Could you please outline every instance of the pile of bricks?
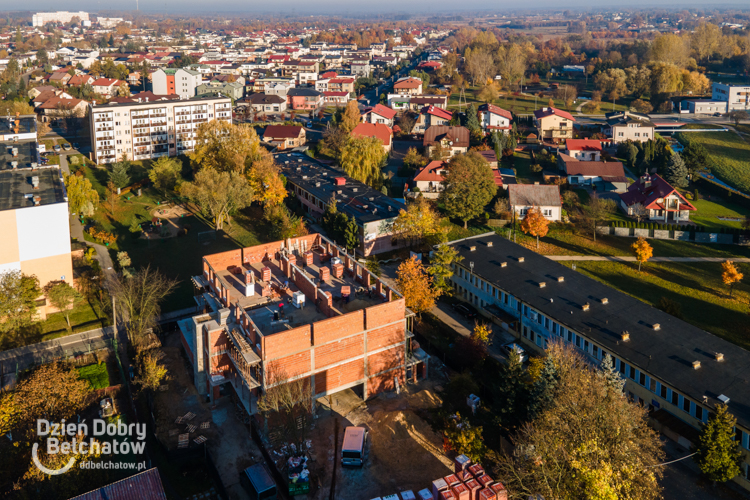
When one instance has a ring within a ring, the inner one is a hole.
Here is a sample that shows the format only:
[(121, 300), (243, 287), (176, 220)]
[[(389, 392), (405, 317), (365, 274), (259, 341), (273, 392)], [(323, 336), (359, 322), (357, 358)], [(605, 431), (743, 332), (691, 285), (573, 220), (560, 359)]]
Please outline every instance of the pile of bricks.
[(459, 455), (454, 462), (454, 473), (433, 481), (431, 489), (426, 488), (419, 491), (416, 495), (411, 491), (404, 491), (397, 495), (392, 495), (385, 497), (372, 499), (375, 500), (410, 500), (414, 499), (419, 500), (508, 500), (508, 492), (502, 483), (494, 481), (484, 470), (480, 464), (474, 464), (464, 455)]

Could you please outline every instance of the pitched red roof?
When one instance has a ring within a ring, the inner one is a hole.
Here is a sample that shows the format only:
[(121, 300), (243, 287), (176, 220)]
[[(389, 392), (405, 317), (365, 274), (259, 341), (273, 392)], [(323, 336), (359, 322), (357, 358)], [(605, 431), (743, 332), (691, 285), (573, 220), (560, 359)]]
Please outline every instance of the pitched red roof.
[(49, 99), (39, 106), (38, 109), (72, 109), (79, 105), (83, 101), (79, 99), (62, 99), (58, 97), (54, 97)]
[(505, 117), (509, 120), (512, 120), (512, 116), (511, 112), (497, 106), (490, 104), (485, 104), (478, 107), (478, 112), (487, 112), (501, 116)]
[(100, 78), (92, 82), (92, 86), (104, 86), (106, 87), (114, 85), (118, 85), (120, 81), (118, 79), (104, 78)]
[(71, 86), (79, 86), (88, 83), (92, 77), (90, 75), (86, 74), (82, 74), (80, 75), (76, 75), (72, 76), (68, 83)]
[(342, 91), (323, 91), (322, 94), (328, 97), (341, 97), (348, 96), (350, 92)]
[(264, 140), (279, 139), (295, 139), (300, 137), (303, 127), (287, 125), (268, 125), (263, 133)]
[(413, 179), (415, 181), (426, 181), (441, 182), (445, 179), (437, 172), (447, 169), (449, 163), (441, 161), (431, 161), (430, 163), (421, 169)]
[(392, 135), (391, 129), (387, 126), (383, 124), (360, 123), (350, 132), (354, 136), (376, 137), (382, 142), (384, 146), (390, 146)]
[(653, 176), (644, 175), (636, 182), (630, 185), (627, 192), (620, 194), (622, 200), (627, 207), (639, 203), (648, 209), (665, 210), (675, 210), (665, 208), (663, 201), (659, 202), (669, 195), (674, 194), (680, 199), (680, 210), (697, 210), (687, 200), (666, 181), (657, 174)]
[(425, 132), (423, 143), (423, 147), (431, 146), (445, 139), (453, 142), (452, 147), (469, 147), (470, 142), (468, 129), (464, 127), (453, 127), (445, 125), (430, 126)]
[(394, 89), (408, 89), (421, 88), (423, 83), (421, 79), (410, 77), (397, 81), (394, 85)]
[(448, 111), (441, 108), (431, 105), (423, 108), (420, 112), (429, 114), (448, 120), (452, 119), (452, 113)]
[(565, 111), (552, 107), (545, 107), (541, 109), (534, 111), (534, 116), (538, 119), (554, 115), (573, 121), (576, 121), (574, 117), (569, 113)]
[(113, 500), (166, 500), (166, 495), (163, 488), (157, 467), (152, 469), (142, 472), (79, 496), (74, 497), (70, 500), (100, 500), (104, 499)]
[(383, 117), (387, 119), (392, 119), (396, 116), (397, 112), (389, 107), (378, 103), (373, 107), (365, 111), (365, 113), (371, 112)]
[(597, 140), (587, 139), (566, 139), (566, 149), (569, 151), (601, 151), (602, 149), (601, 141)]

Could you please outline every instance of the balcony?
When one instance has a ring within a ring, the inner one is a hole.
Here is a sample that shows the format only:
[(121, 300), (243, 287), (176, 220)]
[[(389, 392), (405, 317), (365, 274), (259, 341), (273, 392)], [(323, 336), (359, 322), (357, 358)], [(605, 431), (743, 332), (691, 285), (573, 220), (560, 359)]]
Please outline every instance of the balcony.
[(100, 127), (95, 129), (95, 132), (108, 131), (112, 131), (113, 129), (114, 128), (110, 126), (108, 127)]
[(153, 122), (149, 125), (152, 127), (162, 126), (166, 126), (168, 122), (164, 121), (159, 121), (161, 122)]
[(227, 331), (227, 336), (232, 344), (229, 350), (230, 357), (242, 378), (248, 388), (253, 389), (261, 386), (257, 379), (257, 368), (261, 361), (259, 356), (252, 349), (239, 328), (235, 327)]

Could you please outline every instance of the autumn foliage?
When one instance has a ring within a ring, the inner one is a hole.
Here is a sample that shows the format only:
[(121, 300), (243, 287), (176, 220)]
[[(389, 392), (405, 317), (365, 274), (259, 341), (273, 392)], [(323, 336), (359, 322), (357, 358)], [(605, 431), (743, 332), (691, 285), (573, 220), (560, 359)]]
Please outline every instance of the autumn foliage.
[(521, 230), (526, 234), (530, 234), (537, 238), (537, 250), (539, 246), (539, 238), (546, 236), (548, 232), (549, 220), (545, 218), (540, 208), (535, 206), (534, 206), (528, 210), (526, 215), (521, 224)]
[(723, 283), (729, 287), (730, 291), (730, 297), (732, 296), (733, 288), (736, 284), (742, 280), (744, 276), (737, 268), (733, 261), (726, 260), (722, 264), (722, 279)]
[(641, 269), (641, 265), (649, 260), (653, 255), (653, 249), (644, 237), (639, 237), (637, 241), (631, 245), (631, 249), (632, 249), (639, 264), (639, 272)]
[(398, 267), (396, 283), (401, 293), (405, 299), (406, 307), (420, 316), (422, 312), (429, 311), (434, 305), (436, 300), (442, 292), (434, 286), (432, 279), (423, 265), (423, 264), (413, 256), (408, 260), (405, 261)]

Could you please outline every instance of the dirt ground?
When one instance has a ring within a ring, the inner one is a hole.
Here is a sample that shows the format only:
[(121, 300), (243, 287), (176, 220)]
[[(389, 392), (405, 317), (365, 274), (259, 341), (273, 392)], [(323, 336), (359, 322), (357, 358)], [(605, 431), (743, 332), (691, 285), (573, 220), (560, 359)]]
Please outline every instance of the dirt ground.
[(319, 401), (316, 423), (311, 433), (312, 450), (309, 466), (313, 483), (318, 488), (308, 496), (312, 500), (321, 500), (329, 498), (334, 462), (340, 460), (339, 454), (333, 452), (334, 420), (339, 419), (339, 449), (346, 426), (352, 425), (363, 426), (369, 429), (367, 458), (362, 469), (342, 469), (339, 463), (336, 467), (335, 499), (345, 500), (374, 498), (410, 489), (415, 492), (430, 486), (434, 479), (448, 474), (452, 469), (452, 461), (442, 452), (442, 437), (433, 431), (428, 423), (417, 414), (421, 411), (438, 407), (442, 403), (434, 388), (442, 381), (434, 378), (415, 385), (408, 385), (398, 396), (394, 393), (382, 394), (364, 403), (352, 390), (343, 391), (332, 396), (331, 407), (324, 401)]
[(148, 233), (144, 232), (141, 236), (141, 238), (150, 240), (175, 237), (181, 229), (185, 217), (194, 215), (189, 209), (182, 205), (162, 205), (151, 211), (151, 216), (162, 220), (163, 227), (167, 229), (167, 233), (164, 237), (157, 233)]
[[(163, 349), (165, 356), (162, 360), (168, 368), (170, 378), (167, 391), (158, 391), (155, 395), (157, 437), (171, 449), (177, 448), (178, 434), (188, 433), (187, 425), (191, 424), (199, 427), (194, 431), (189, 433), (191, 446), (195, 446), (193, 440), (202, 435), (207, 438), (206, 445), (231, 500), (244, 500), (249, 498), (239, 483), (240, 472), (251, 465), (263, 461), (261, 452), (252, 440), (249, 429), (237, 417), (237, 409), (229, 396), (220, 398), (214, 406), (206, 402), (206, 398), (198, 394), (192, 379), (192, 368), (183, 356), (178, 331), (167, 336)], [(182, 424), (175, 424), (176, 417), (185, 415), (190, 411), (196, 416)], [(209, 422), (209, 429), (200, 429), (200, 423)]]

